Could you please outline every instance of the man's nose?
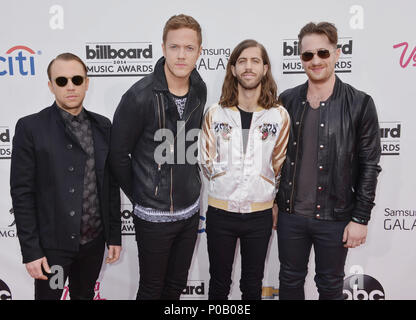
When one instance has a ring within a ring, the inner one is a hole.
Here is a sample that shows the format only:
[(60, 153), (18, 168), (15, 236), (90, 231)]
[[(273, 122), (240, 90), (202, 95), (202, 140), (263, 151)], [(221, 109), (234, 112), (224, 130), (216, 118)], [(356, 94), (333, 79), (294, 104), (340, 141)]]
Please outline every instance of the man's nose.
[(179, 48), (178, 54), (178, 58), (185, 58), (186, 52), (185, 53), (185, 48), (181, 47), (182, 48)]

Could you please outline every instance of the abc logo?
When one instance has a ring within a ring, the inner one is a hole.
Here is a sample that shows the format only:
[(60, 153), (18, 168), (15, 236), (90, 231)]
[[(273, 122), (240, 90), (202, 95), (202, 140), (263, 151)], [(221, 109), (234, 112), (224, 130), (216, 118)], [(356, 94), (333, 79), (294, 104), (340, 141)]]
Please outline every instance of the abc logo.
[(344, 300), (385, 300), (385, 295), (384, 290), (380, 283), (375, 279), (367, 275), (361, 274), (357, 274), (349, 277), (344, 280), (343, 295), (344, 293)]
[(3, 282), (0, 278), (0, 300), (12, 300), (11, 292), (9, 288), (5, 282)]

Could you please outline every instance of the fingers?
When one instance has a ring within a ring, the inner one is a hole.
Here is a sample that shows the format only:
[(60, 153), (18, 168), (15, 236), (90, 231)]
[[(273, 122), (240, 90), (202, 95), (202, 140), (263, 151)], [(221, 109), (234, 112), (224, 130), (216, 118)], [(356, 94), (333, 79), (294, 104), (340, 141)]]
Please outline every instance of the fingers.
[(119, 260), (121, 250), (121, 246), (109, 246), (108, 255), (108, 256), (106, 259), (106, 263), (109, 264), (113, 263)]
[[(344, 230), (342, 241), (344, 243), (346, 243), (348, 239), (348, 230), (346, 227)], [(345, 248), (345, 245), (344, 246)]]
[(42, 269), (42, 265), (43, 259), (47, 260), (46, 259), (44, 256), (43, 258), (36, 260), (26, 264), (26, 268), (30, 276), (35, 279), (43, 280), (47, 280), (48, 278), (43, 274)]
[(366, 239), (365, 238), (357, 239), (352, 239), (351, 237), (346, 241), (345, 242), (344, 247), (347, 248), (355, 248), (365, 243)]
[(46, 272), (46, 273), (50, 274), (51, 272), (50, 268), (48, 264), (48, 262), (45, 256), (42, 260), (42, 265), (44, 269)]

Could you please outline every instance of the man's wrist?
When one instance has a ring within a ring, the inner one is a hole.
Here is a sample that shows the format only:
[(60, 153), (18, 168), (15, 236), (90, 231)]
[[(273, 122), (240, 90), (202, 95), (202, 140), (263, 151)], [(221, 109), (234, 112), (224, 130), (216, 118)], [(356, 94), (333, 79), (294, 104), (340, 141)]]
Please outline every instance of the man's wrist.
[(361, 218), (353, 216), (352, 215), (351, 219), (353, 222), (363, 225), (368, 225), (368, 220), (366, 219)]

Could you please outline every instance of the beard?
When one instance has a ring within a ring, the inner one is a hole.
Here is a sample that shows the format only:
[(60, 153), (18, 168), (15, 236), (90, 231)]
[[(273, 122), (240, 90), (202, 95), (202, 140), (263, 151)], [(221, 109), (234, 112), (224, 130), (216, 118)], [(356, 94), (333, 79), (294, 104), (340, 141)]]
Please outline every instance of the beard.
[(263, 76), (261, 75), (257, 78), (256, 78), (254, 82), (250, 84), (246, 81), (239, 75), (236, 76), (238, 82), (240, 85), (240, 86), (246, 90), (252, 90), (257, 89), (260, 85), (263, 78)]

